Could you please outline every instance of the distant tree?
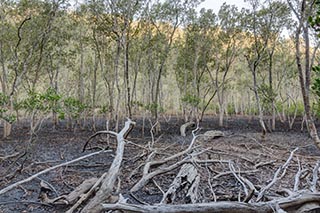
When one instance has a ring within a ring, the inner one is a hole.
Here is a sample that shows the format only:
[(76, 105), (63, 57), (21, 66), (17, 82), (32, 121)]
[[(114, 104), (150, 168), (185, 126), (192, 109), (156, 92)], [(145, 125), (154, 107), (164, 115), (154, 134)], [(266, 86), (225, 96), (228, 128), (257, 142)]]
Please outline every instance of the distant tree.
[[(287, 22), (288, 18), (287, 6), (280, 1), (268, 1), (267, 4), (261, 4), (260, 0), (248, 0), (251, 6), (251, 10), (245, 10), (246, 15), (244, 19), (244, 28), (247, 33), (247, 37), (250, 38), (248, 46), (245, 52), (245, 57), (252, 75), (253, 85), (252, 89), (255, 95), (257, 110), (258, 108), (259, 121), (262, 128), (263, 135), (266, 134), (267, 130), (264, 120), (264, 111), (261, 100), (261, 92), (268, 94), (269, 100), (272, 104), (272, 108), (274, 108), (274, 95), (272, 77), (272, 72), (273, 46), (279, 37), (282, 30)], [(263, 81), (265, 73), (263, 73), (263, 67), (267, 67), (269, 78), (269, 84), (264, 83)]]

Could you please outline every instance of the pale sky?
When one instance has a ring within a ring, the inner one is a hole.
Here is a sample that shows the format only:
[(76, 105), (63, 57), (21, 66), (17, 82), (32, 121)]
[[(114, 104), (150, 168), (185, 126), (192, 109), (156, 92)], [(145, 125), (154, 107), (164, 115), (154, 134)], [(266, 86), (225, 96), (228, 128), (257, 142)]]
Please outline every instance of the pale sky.
[(213, 9), (214, 13), (217, 14), (222, 4), (225, 2), (230, 5), (235, 5), (240, 9), (244, 7), (248, 7), (248, 4), (243, 1), (245, 0), (206, 0), (198, 7), (200, 8)]

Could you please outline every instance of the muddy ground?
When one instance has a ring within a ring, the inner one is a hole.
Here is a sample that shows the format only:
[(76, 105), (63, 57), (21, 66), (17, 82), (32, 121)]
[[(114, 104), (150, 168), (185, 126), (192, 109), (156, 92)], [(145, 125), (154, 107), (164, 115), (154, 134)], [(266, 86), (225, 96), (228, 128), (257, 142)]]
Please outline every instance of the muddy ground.
[[(196, 164), (201, 177), (198, 192), (198, 202), (205, 202), (226, 200), (233, 201), (241, 200), (245, 197), (242, 186), (230, 172), (229, 165), (221, 161), (229, 160), (240, 174), (252, 182), (258, 190), (269, 183), (272, 179), (276, 170), (285, 163), (289, 156), (291, 151), (298, 147), (284, 177), (275, 184), (266, 194), (265, 200), (285, 196), (286, 189), (293, 190), (294, 177), (298, 170), (299, 161), (304, 172), (298, 189), (309, 189), (311, 180), (313, 167), (320, 158), (320, 153), (315, 147), (307, 135), (306, 130), (301, 131), (301, 120), (296, 121), (293, 130), (289, 130), (287, 124), (277, 123), (277, 130), (268, 134), (262, 139), (258, 122), (255, 118), (237, 117), (228, 118), (225, 127), (219, 129), (217, 118), (208, 115), (200, 125), (201, 129), (198, 134), (211, 130), (222, 130), (226, 136), (208, 141), (200, 141), (195, 144), (195, 151), (208, 150), (196, 157), (202, 160), (214, 159), (222, 162), (213, 164)], [(0, 158), (16, 153), (16, 156), (0, 161), (0, 189), (49, 167), (78, 157), (94, 151), (98, 148), (104, 148), (115, 150), (117, 144), (111, 139), (109, 146), (105, 141), (107, 137), (97, 137), (89, 146), (94, 149), (82, 152), (83, 145), (93, 132), (90, 123), (83, 129), (78, 128), (74, 131), (67, 129), (65, 123), (60, 123), (57, 129), (53, 129), (50, 122), (45, 123), (33, 143), (29, 143), (30, 136), (27, 122), (21, 122), (14, 126), (12, 137), (0, 141)], [(40, 197), (40, 181), (43, 180), (49, 183), (55, 189), (48, 193), (51, 198), (68, 193), (85, 180), (91, 177), (98, 177), (108, 170), (113, 158), (112, 153), (107, 153), (94, 156), (70, 165), (56, 169), (14, 189), (0, 196), (0, 213), (14, 212), (64, 212), (72, 206), (53, 206), (42, 203)], [(121, 185), (120, 192), (132, 202), (138, 202), (128, 195), (128, 190), (141, 178), (141, 169), (136, 174), (132, 172), (146, 161), (148, 153), (142, 146), (146, 146), (152, 139), (150, 132), (150, 123), (146, 119), (144, 132), (141, 119), (136, 119), (137, 124), (127, 139), (138, 145), (127, 144), (121, 174)], [(187, 148), (192, 139), (191, 131), (187, 132), (187, 137), (181, 137), (179, 127), (184, 123), (182, 119), (175, 117), (161, 119), (161, 133), (155, 136), (154, 148), (158, 149), (158, 160)], [(177, 169), (155, 177), (153, 182), (148, 184), (134, 195), (142, 202), (153, 204), (161, 201), (163, 191), (165, 192), (180, 169)], [(184, 199), (183, 194), (171, 203), (182, 203), (189, 202)], [(105, 122), (101, 120), (97, 126), (97, 130), (103, 130)]]

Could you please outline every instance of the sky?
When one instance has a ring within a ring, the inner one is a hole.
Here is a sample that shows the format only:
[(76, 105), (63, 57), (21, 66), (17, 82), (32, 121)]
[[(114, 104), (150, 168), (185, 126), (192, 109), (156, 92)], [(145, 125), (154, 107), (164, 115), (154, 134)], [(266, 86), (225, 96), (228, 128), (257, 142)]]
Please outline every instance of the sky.
[(243, 1), (245, 0), (206, 0), (198, 7), (200, 8), (213, 9), (214, 13), (216, 13), (217, 14), (222, 4), (225, 2), (230, 5), (236, 5), (240, 10), (243, 7), (248, 7), (248, 4)]

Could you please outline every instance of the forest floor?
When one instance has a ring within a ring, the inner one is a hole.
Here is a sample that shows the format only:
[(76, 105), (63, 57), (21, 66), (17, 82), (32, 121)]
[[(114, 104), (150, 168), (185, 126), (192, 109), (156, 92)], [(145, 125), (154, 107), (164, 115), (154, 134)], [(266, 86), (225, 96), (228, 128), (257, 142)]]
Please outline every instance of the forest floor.
[[(224, 201), (236, 201), (243, 200), (245, 196), (242, 186), (230, 170), (230, 162), (238, 173), (252, 182), (258, 190), (270, 183), (277, 169), (284, 165), (293, 150), (298, 147), (290, 163), (284, 176), (271, 187), (266, 193), (265, 200), (283, 196), (289, 191), (293, 191), (296, 175), (300, 167), (303, 172), (300, 178), (299, 189), (308, 189), (312, 179), (312, 171), (316, 163), (320, 158), (320, 153), (309, 138), (305, 130), (301, 132), (301, 120), (297, 120), (292, 130), (288, 130), (288, 124), (277, 123), (277, 130), (268, 134), (262, 139), (258, 122), (255, 118), (251, 119), (237, 116), (227, 118), (225, 127), (219, 129), (217, 118), (207, 116), (200, 125), (201, 129), (198, 134), (211, 130), (222, 130), (226, 136), (206, 141), (196, 141), (194, 152), (203, 152), (197, 155), (197, 159), (206, 160), (217, 160), (221, 163), (195, 163), (200, 175), (200, 181), (197, 193), (197, 202)], [(62, 124), (55, 131), (49, 123), (44, 125), (33, 142), (29, 143), (29, 129), (27, 123), (22, 123), (14, 126), (13, 133), (9, 138), (0, 141), (0, 189), (32, 175), (51, 166), (71, 160), (94, 151), (95, 150), (86, 150), (83, 154), (82, 149), (86, 141), (94, 133), (91, 129), (70, 131)], [(114, 152), (117, 144), (111, 138), (109, 146), (106, 141), (107, 137), (98, 136), (90, 143), (88, 147), (102, 147), (113, 150), (113, 153), (100, 154), (54, 170), (40, 176), (0, 196), (0, 213), (23, 212), (64, 212), (72, 206), (64, 205), (51, 205), (42, 203), (40, 195), (42, 191), (40, 185), (41, 180), (51, 185), (51, 190), (47, 195), (52, 198), (69, 193), (85, 180), (94, 177), (100, 177), (109, 167), (112, 162)], [(152, 140), (150, 133), (151, 124), (147, 120), (143, 132), (141, 119), (136, 119), (137, 124), (127, 139), (132, 142), (126, 145), (121, 170), (119, 188), (120, 193), (129, 198), (129, 202), (135, 203), (138, 201), (151, 204), (159, 203), (175, 177), (179, 171), (179, 168), (157, 176), (151, 182), (135, 193), (137, 199), (133, 199), (128, 193), (131, 187), (141, 178), (143, 165), (149, 154), (147, 148)], [(186, 137), (180, 136), (180, 127), (183, 123), (182, 119), (173, 117), (169, 120), (161, 119), (161, 133), (154, 135), (154, 141), (153, 148), (158, 150), (156, 159), (160, 159), (177, 153), (187, 148), (193, 138), (189, 130)], [(187, 203), (184, 195), (177, 195), (176, 199), (170, 203)], [(101, 122), (97, 129), (103, 130), (103, 122)], [(174, 163), (170, 161), (166, 164)]]

